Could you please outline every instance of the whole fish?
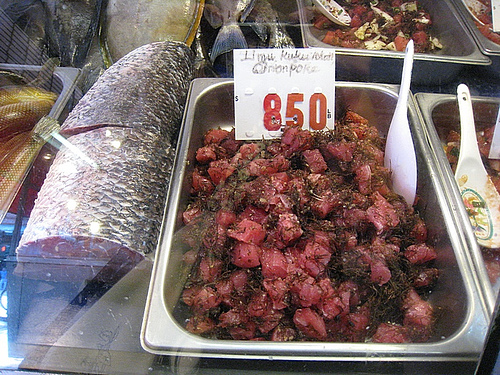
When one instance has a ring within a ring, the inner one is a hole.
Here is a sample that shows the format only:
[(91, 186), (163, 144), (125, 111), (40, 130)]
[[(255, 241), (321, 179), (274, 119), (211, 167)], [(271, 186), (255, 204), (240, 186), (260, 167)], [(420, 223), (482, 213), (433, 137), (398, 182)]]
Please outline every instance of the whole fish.
[(251, 13), (249, 14), (248, 19), (254, 21), (251, 25), (253, 29), (262, 41), (267, 43), (268, 47), (275, 48), (291, 48), (295, 47), (294, 43), (291, 37), (289, 36), (280, 20), (277, 12), (273, 7), (268, 0), (256, 0), (255, 4)]
[(22, 132), (6, 140), (2, 140), (2, 146), (0, 149), (0, 223), (2, 222), (23, 182), (28, 173), (29, 169), (48, 137), (52, 132), (57, 130), (58, 125), (52, 122), (38, 122), (31, 131)]
[(17, 250), (18, 255), (57, 257), (108, 258), (121, 249), (126, 248), (144, 254), (154, 253), (159, 233), (174, 155), (176, 134), (179, 129), (193, 68), (193, 53), (186, 44), (177, 42), (158, 42), (145, 45), (127, 54), (106, 71), (73, 109), (61, 127), (69, 142), (95, 163), (96, 167), (82, 159), (76, 158), (69, 148), (62, 147), (57, 154), (38, 196)]
[(246, 18), (254, 6), (255, 0), (207, 0), (207, 3), (204, 14), (205, 17), (212, 27), (219, 30), (210, 53), (210, 59), (213, 63), (217, 57), (234, 49), (248, 48), (248, 45), (238, 23)]
[(143, 45), (158, 41), (179, 41), (191, 45), (196, 33), (203, 11), (204, 0), (108, 0), (105, 15), (101, 21), (101, 44), (107, 60), (111, 63), (122, 57), (127, 53)]
[(27, 86), (8, 86), (4, 87), (0, 87), (0, 106), (17, 103), (31, 101), (50, 101), (55, 102), (58, 96), (56, 93), (42, 89), (42, 88)]
[(55, 102), (54, 100), (33, 100), (29, 101), (24, 101), (0, 106), (0, 141), (4, 141), (6, 139), (18, 134), (31, 130), (41, 118), (49, 113)]

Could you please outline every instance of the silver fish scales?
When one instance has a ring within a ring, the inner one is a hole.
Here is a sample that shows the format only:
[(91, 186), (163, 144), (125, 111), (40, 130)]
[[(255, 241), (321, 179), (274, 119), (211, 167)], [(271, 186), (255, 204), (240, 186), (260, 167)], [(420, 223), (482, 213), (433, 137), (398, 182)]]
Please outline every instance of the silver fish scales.
[(163, 134), (169, 142), (175, 138), (182, 115), (186, 97), (193, 69), (193, 52), (182, 42), (156, 42), (138, 48), (126, 55), (106, 70), (78, 103), (67, 118), (62, 127), (61, 133), (67, 135), (74, 134), (94, 128), (109, 125), (114, 125), (134, 127), (141, 127), (145, 126)]
[[(18, 254), (49, 256), (56, 248), (47, 248), (40, 254), (41, 245), (47, 239), (66, 249), (71, 248), (82, 238), (98, 238), (145, 254), (153, 252), (159, 232), (170, 171), (174, 156), (173, 148), (165, 147), (162, 137), (150, 131), (116, 127), (109, 127), (96, 129), (69, 137), (69, 141), (97, 163), (98, 169), (80, 159), (75, 159), (74, 155), (68, 148), (62, 147), (57, 154), (38, 196), (19, 247)], [(94, 248), (80, 252), (79, 257), (97, 256)], [(59, 237), (59, 242), (53, 239)]]
[(158, 42), (138, 48), (108, 69), (72, 111), (63, 125), (69, 141), (96, 164), (98, 168), (78, 158), (66, 147), (60, 149), (41, 189), (17, 251), (19, 255), (53, 257), (107, 258), (124, 247), (143, 254), (153, 253), (157, 242), (174, 154), (174, 137), (178, 130), (192, 73), (193, 57), (189, 48), (182, 43)]

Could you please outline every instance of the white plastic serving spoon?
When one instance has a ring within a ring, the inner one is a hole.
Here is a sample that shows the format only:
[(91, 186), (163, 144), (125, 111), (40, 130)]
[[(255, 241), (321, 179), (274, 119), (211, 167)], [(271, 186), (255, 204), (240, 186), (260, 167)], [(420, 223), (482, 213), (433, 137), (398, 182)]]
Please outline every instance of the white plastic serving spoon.
[(413, 63), (414, 49), (413, 40), (410, 40), (406, 47), (400, 89), (395, 111), (393, 115), (387, 136), (385, 149), (384, 164), (391, 171), (392, 177), (392, 187), (395, 192), (403, 197), (409, 205), (413, 205), (415, 199), (417, 182), (417, 169), (416, 156), (409, 124), (407, 112), (408, 106), (408, 101)]
[(488, 175), (482, 161), (477, 142), (472, 105), (469, 89), (466, 85), (460, 84), (457, 88), (457, 97), (460, 116), (461, 136), (459, 158), (455, 174), (455, 178), (457, 182), (477, 240), (480, 245), (492, 248), (500, 247), (500, 196)]
[(339, 25), (344, 26), (349, 26), (351, 22), (351, 18), (345, 9), (336, 2), (332, 0), (313, 0), (313, 2), (320, 12), (324, 15), (331, 21)]

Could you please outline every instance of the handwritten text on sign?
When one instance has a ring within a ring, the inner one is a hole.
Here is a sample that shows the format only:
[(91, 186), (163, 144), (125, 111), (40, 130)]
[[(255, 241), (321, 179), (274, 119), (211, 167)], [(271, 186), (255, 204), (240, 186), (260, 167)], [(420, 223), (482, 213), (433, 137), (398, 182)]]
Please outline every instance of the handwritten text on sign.
[(311, 48), (305, 49), (234, 49), (234, 81), (235, 123), (236, 139), (242, 140), (249, 139), (268, 139), (280, 136), (285, 125), (300, 126), (304, 129), (317, 130), (334, 127), (335, 53), (332, 49)]

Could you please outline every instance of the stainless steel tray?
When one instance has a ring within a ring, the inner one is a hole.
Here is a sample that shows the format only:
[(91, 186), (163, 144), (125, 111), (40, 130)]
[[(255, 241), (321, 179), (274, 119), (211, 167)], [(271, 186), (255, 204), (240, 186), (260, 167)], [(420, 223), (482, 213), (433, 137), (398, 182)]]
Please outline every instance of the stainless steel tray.
[(487, 38), (480, 32), (475, 23), (473, 18), (467, 10), (463, 0), (451, 0), (460, 15), (463, 19), (466, 26), (470, 31), (472, 35), (478, 44), (481, 51), (486, 54), (492, 56), (496, 56), (500, 57), (500, 44), (495, 43)]
[[(450, 130), (460, 131), (460, 122), (456, 95), (423, 93), (417, 93), (415, 97), (423, 119), (422, 123), (427, 134), (432, 151), (442, 175), (443, 181), (448, 190), (447, 195), (451, 206), (455, 206), (456, 215), (464, 221), (463, 230), (466, 237), (468, 254), (474, 267), (474, 271), (477, 276), (490, 313), (494, 310), (497, 295), (500, 288), (500, 278), (493, 285), (490, 281), (485, 266), (483, 256), (472, 231), (466, 211), (464, 206), (449, 163), (445, 154), (443, 147), (446, 143), (446, 137)], [(476, 129), (482, 129), (494, 126), (500, 103), (500, 98), (478, 97), (472, 97)]]
[[(165, 215), (149, 291), (141, 333), (141, 341), (144, 348), (152, 353), (185, 356), (225, 358), (351, 361), (425, 361), (430, 364), (436, 361), (475, 361), (481, 350), (488, 322), (475, 279), (468, 264), (460, 230), (456, 222), (454, 212), (448, 206), (441, 188), (436, 167), (428, 156), (428, 146), (418, 119), (416, 105), (411, 97), (409, 113), (418, 159), (419, 176), (418, 181), (419, 209), (428, 226), (429, 238), (439, 253), (435, 264), (441, 271), (441, 277), (430, 299), (442, 318), (438, 320), (435, 333), (428, 343), (412, 344), (385, 344), (367, 343), (230, 341), (207, 339), (190, 333), (182, 327), (182, 317), (176, 320), (174, 310), (183, 287), (181, 273), (182, 249), (172, 247), (172, 236), (182, 225), (182, 212), (188, 202), (189, 188), (188, 180), (197, 147), (202, 146), (202, 136), (209, 129), (219, 127), (229, 129), (234, 125), (233, 81), (221, 79), (195, 79), (192, 84), (178, 143), (177, 153), (165, 210)], [(385, 134), (389, 125), (397, 98), (397, 86), (375, 84), (336, 82), (336, 105), (339, 111), (341, 107), (348, 107), (365, 117)]]
[[(412, 82), (415, 84), (426, 85), (447, 83), (456, 77), (464, 65), (490, 65), (490, 59), (482, 54), (462, 19), (448, 0), (433, 1), (429, 0), (420, 0), (419, 2), (430, 14), (433, 20), (434, 35), (440, 40), (443, 46), (442, 50), (427, 54), (417, 53), (415, 55)], [(335, 48), (337, 55), (337, 79), (376, 82), (399, 83), (404, 53), (396, 51), (377, 51), (336, 47), (322, 42), (322, 32), (313, 26), (307, 16), (306, 7), (312, 4), (312, 0), (297, 0), (300, 14), (303, 42), (305, 47), (314, 47)]]
[(479, 30), (474, 21), (474, 20), (466, 8), (462, 0), (451, 0), (458, 12), (462, 18), (464, 23), (473, 37), (478, 46), (479, 50), (484, 54), (489, 57), (492, 62), (491, 65), (487, 66), (486, 70), (496, 74), (500, 76), (500, 44), (495, 43), (483, 35)]

